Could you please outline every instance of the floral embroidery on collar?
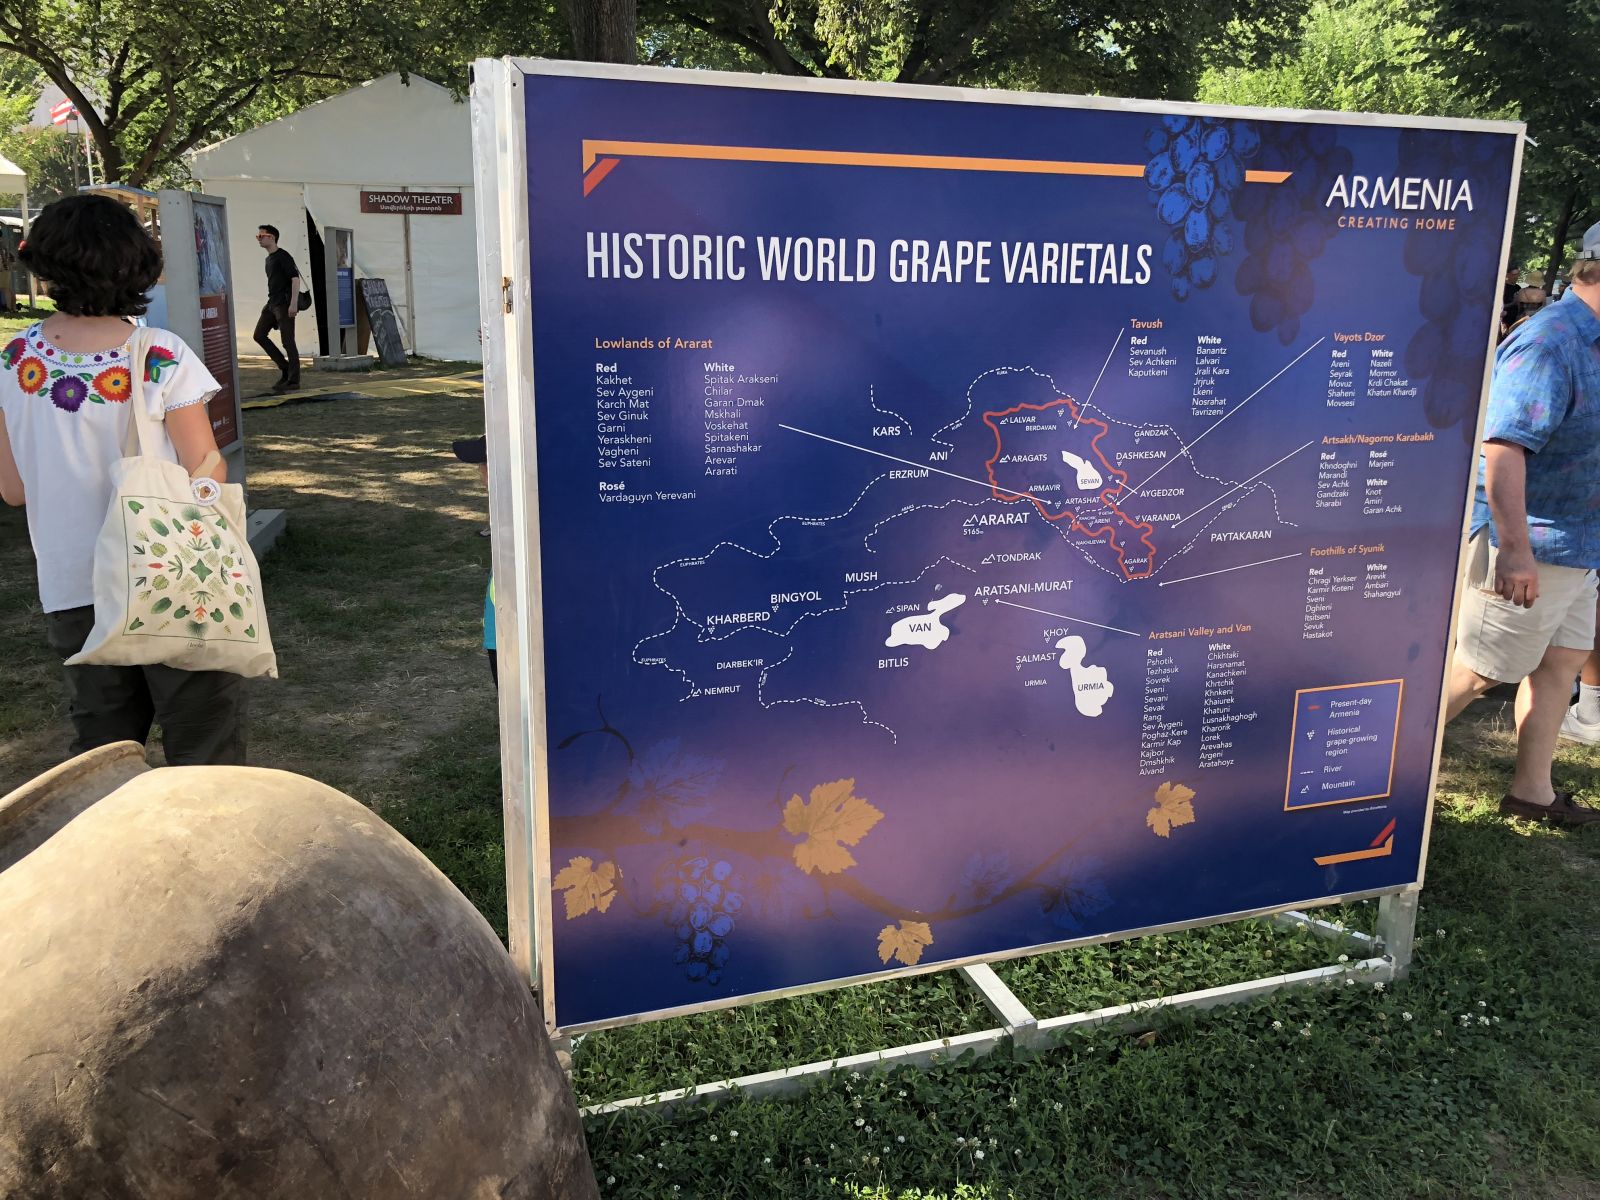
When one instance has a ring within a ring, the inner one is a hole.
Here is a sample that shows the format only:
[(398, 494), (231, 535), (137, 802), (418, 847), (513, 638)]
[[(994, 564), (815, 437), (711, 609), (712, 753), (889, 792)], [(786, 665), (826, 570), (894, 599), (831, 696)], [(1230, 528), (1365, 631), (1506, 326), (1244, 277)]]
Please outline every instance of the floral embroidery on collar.
[[(132, 395), (132, 375), (127, 346), (84, 353), (69, 353), (54, 346), (42, 335), (42, 323), (36, 323), (0, 350), (0, 369), (16, 371), (18, 385), (24, 394), (35, 395), (47, 390), (54, 407), (75, 414), (86, 401), (96, 404), (125, 403)], [(144, 381), (159, 384), (163, 373), (177, 362), (177, 354), (163, 346), (152, 345), (145, 358)]]

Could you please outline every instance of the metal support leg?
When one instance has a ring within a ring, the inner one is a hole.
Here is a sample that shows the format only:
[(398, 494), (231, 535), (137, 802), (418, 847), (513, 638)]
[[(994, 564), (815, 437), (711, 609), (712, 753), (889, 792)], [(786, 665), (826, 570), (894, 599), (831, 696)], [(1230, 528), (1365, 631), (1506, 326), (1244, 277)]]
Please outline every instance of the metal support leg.
[(987, 964), (975, 964), (960, 968), (961, 974), (978, 993), (993, 1015), (999, 1019), (1019, 1049), (1030, 1049), (1043, 1044), (1038, 1035), (1038, 1020), (1021, 1002)]
[(569, 1085), (571, 1084), (573, 1067), (573, 1051), (575, 1047), (575, 1040), (570, 1036), (558, 1036), (550, 1039), (552, 1048)]
[(1413, 954), (1419, 893), (1414, 891), (1382, 896), (1379, 903), (1379, 912), (1376, 931), (1378, 940), (1382, 944), (1384, 956), (1392, 962), (1394, 975), (1397, 980), (1405, 977), (1409, 970)]

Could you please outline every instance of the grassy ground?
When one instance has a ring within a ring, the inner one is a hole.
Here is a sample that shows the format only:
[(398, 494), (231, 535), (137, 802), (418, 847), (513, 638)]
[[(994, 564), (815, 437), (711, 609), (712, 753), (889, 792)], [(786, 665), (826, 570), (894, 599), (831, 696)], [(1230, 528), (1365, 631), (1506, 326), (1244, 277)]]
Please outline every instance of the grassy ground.
[(46, 297), (40, 296), (37, 307), (29, 307), (25, 295), (19, 298), (19, 304), (16, 309), (0, 313), (0, 335), (10, 336), (22, 331), (36, 321), (45, 318), (55, 311), (53, 303)]
[[(1494, 815), (1510, 747), (1504, 704), (1485, 701), (1453, 729), (1447, 745), (1414, 973), (1405, 983), (1279, 996), (1249, 1007), (1169, 1020), (1150, 1039), (1109, 1032), (1073, 1036), (1046, 1053), (824, 1083), (800, 1099), (740, 1100), (666, 1119), (639, 1112), (590, 1120), (589, 1143), (605, 1196), (937, 1200), (1187, 1197), (1600, 1197), (1600, 837), (1518, 828)], [(263, 564), (283, 680), (253, 686), (252, 760), (318, 777), (370, 804), (422, 848), (503, 931), (504, 896), (494, 708), (476, 630), (489, 551), (476, 473), (451, 458), (448, 440), (481, 429), (478, 396), (464, 379), (461, 390), (395, 400), (300, 405), (246, 414), (253, 504), (290, 510), (290, 532)], [(989, 1027), (994, 1021), (955, 975), (934, 975), (595, 1034), (578, 1046), (573, 1083), (585, 1103)], [(1048, 955), (996, 968), (1041, 1017), (1331, 962), (1338, 949), (1255, 922)], [(43, 645), (22, 512), (0, 511), (0, 793), (61, 759), (68, 738), (54, 666)], [(1592, 797), (1600, 754), (1564, 747), (1558, 770)], [(1371, 928), (1372, 905), (1337, 914), (1350, 925)]]

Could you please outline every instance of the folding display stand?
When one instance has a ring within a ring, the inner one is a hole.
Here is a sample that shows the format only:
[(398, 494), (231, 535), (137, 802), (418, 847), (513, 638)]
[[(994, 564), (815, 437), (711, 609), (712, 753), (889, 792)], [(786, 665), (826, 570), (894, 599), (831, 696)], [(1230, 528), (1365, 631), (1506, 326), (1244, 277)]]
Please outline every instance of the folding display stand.
[[(600, 623), (609, 614), (600, 597), (637, 624), (639, 618), (625, 589), (602, 572), (629, 570), (646, 582), (637, 591), (646, 592), (655, 575), (640, 565), (657, 546), (624, 523), (624, 507), (608, 505), (606, 499), (623, 488), (606, 470), (613, 462), (602, 449), (597, 473), (591, 447), (581, 438), (594, 438), (593, 407), (586, 427), (570, 427), (580, 399), (592, 406), (597, 394), (603, 410), (613, 393), (600, 388), (612, 382), (610, 375), (659, 370), (647, 377), (654, 406), (654, 426), (633, 426), (657, 432), (643, 439), (649, 445), (652, 436), (657, 456), (668, 456), (678, 449), (664, 431), (681, 431), (659, 415), (681, 400), (687, 412), (683, 424), (703, 419), (712, 428), (711, 417), (702, 417), (700, 393), (695, 388), (705, 383), (707, 397), (715, 397), (710, 377), (685, 380), (653, 365), (654, 340), (600, 342), (600, 333), (661, 333), (659, 320), (650, 326), (651, 315), (631, 315), (626, 331), (600, 325), (611, 320), (611, 304), (635, 298), (628, 283), (639, 275), (612, 272), (607, 230), (622, 220), (651, 231), (647, 237), (666, 239), (660, 231), (674, 217), (708, 241), (714, 235), (700, 232), (707, 212), (698, 205), (716, 200), (734, 214), (723, 221), (739, 220), (738, 198), (733, 189), (742, 186), (773, 204), (777, 195), (786, 203), (806, 204), (797, 192), (773, 184), (780, 177), (763, 171), (793, 171), (784, 180), (802, 180), (808, 187), (825, 188), (814, 179), (827, 179), (826, 196), (845, 216), (899, 211), (880, 201), (879, 192), (898, 197), (897, 189), (923, 185), (919, 181), (947, 171), (953, 178), (1002, 177), (1008, 174), (1037, 178), (1082, 176), (1133, 182), (1103, 185), (1094, 195), (1113, 198), (1097, 201), (1103, 207), (1089, 210), (1094, 219), (1111, 221), (1127, 214), (1114, 187), (1143, 187), (1147, 170), (1138, 164), (1112, 161), (1058, 162), (1037, 150), (1038, 157), (975, 157), (972, 131), (986, 105), (1009, 105), (1032, 120), (1038, 118), (1040, 133), (1034, 145), (1056, 146), (1076, 143), (1066, 134), (1079, 128), (1107, 139), (1100, 153), (1110, 159), (1116, 146), (1168, 144), (1163, 131), (1187, 130), (1180, 137), (1200, 136), (1190, 129), (1192, 123), (1216, 145), (1226, 147), (1224, 135), (1205, 133), (1220, 128), (1228, 136), (1255, 137), (1256, 125), (1282, 125), (1288, 132), (1278, 134), (1296, 155), (1336, 144), (1343, 135), (1374, 160), (1391, 161), (1396, 155), (1436, 153), (1449, 163), (1473, 163), (1475, 166), (1448, 167), (1465, 172), (1475, 169), (1482, 220), (1469, 228), (1473, 256), (1469, 265), (1492, 284), (1499, 274), (1493, 268), (1504, 262), (1515, 208), (1515, 180), (1520, 166), (1523, 127), (1507, 123), (1434, 120), (1428, 118), (1376, 118), (1364, 114), (1270, 113), (1258, 111), (1063, 97), (1011, 96), (933, 88), (888, 88), (847, 82), (814, 85), (771, 79), (703, 73), (667, 72), (595, 65), (499, 59), (478, 61), (472, 91), (484, 352), (485, 403), (490, 458), (490, 502), (499, 640), (502, 782), (505, 809), (509, 944), (513, 958), (526, 973), (544, 1009), (548, 1027), (558, 1048), (571, 1052), (576, 1041), (590, 1032), (859, 983), (958, 969), (998, 1023), (990, 1028), (903, 1046), (891, 1047), (590, 1106), (586, 1113), (602, 1114), (640, 1107), (668, 1108), (689, 1101), (734, 1095), (780, 1095), (794, 1093), (836, 1073), (948, 1062), (963, 1055), (986, 1056), (1007, 1044), (1025, 1053), (1046, 1050), (1059, 1035), (1107, 1026), (1140, 1030), (1162, 1012), (1205, 1009), (1251, 1001), (1286, 989), (1399, 981), (1408, 972), (1433, 809), (1433, 789), (1443, 739), (1443, 686), (1452, 623), (1439, 587), (1453, 600), (1459, 583), (1449, 581), (1452, 566), (1459, 582), (1463, 556), (1447, 540), (1461, 532), (1466, 516), (1466, 492), (1470, 486), (1467, 438), (1447, 443), (1430, 432), (1410, 434), (1433, 417), (1417, 400), (1415, 388), (1403, 408), (1397, 401), (1387, 406), (1373, 402), (1368, 422), (1390, 421), (1385, 430), (1400, 424), (1403, 437), (1386, 434), (1388, 445), (1425, 447), (1414, 451), (1419, 469), (1411, 476), (1434, 489), (1415, 503), (1416, 513), (1403, 528), (1391, 523), (1388, 534), (1396, 548), (1385, 552), (1383, 545), (1363, 545), (1367, 538), (1347, 536), (1341, 526), (1314, 534), (1322, 541), (1306, 541), (1309, 577), (1315, 580), (1317, 555), (1395, 555), (1397, 575), (1426, 557), (1430, 580), (1437, 582), (1429, 593), (1417, 599), (1429, 605), (1425, 610), (1415, 609), (1415, 620), (1423, 627), (1408, 659), (1405, 645), (1374, 651), (1364, 643), (1363, 652), (1374, 661), (1342, 662), (1350, 656), (1330, 653), (1333, 644), (1312, 640), (1308, 575), (1280, 580), (1282, 597), (1268, 595), (1260, 604), (1277, 604), (1277, 609), (1255, 619), (1281, 616), (1288, 609), (1294, 646), (1304, 677), (1271, 675), (1269, 699), (1284, 706), (1241, 737), (1239, 752), (1244, 759), (1270, 754), (1277, 761), (1285, 745), (1289, 748), (1282, 782), (1273, 784), (1275, 794), (1253, 793), (1250, 829), (1270, 830), (1272, 853), (1244, 857), (1249, 870), (1278, 881), (1272, 887), (1230, 893), (1226, 867), (1209, 876), (1204, 903), (1211, 907), (1143, 908), (1138, 920), (1119, 930), (1031, 944), (1005, 940), (1002, 929), (984, 954), (973, 940), (943, 961), (919, 963), (920, 949), (908, 959), (876, 971), (877, 962), (889, 963), (892, 950), (880, 947), (870, 973), (863, 970), (859, 941), (821, 966), (809, 960), (782, 979), (742, 981), (739, 994), (686, 991), (682, 979), (717, 983), (717, 976), (708, 978), (702, 961), (698, 975), (673, 974), (670, 957), (658, 951), (647, 958), (630, 957), (644, 938), (663, 934), (660, 904), (644, 892), (636, 905), (618, 903), (603, 922), (599, 918), (614, 895), (608, 895), (604, 904), (594, 903), (623, 869), (613, 862), (599, 863), (609, 874), (584, 874), (592, 869), (599, 872), (597, 845), (620, 862), (625, 839), (606, 834), (585, 838), (569, 831), (603, 807), (593, 794), (579, 792), (589, 780), (573, 771), (561, 785), (569, 789), (563, 796), (554, 780), (551, 754), (575, 742), (577, 734), (564, 727), (552, 735), (546, 721), (558, 704), (566, 705), (566, 722), (580, 699), (590, 706), (607, 685), (619, 690), (667, 661), (661, 657), (642, 660), (625, 649), (636, 650), (641, 636), (665, 637), (615, 619), (609, 626)], [(1080, 1013), (1044, 1017), (1031, 1011), (993, 970), (993, 963), (1062, 948), (1108, 943), (1142, 936), (1264, 917), (1281, 926), (1324, 939), (1352, 961), (1128, 1003)], [(1237, 372), (1252, 347), (1270, 360), (1252, 370), (1250, 381), (1266, 380), (1224, 416), (1181, 444), (1180, 451), (1162, 451), (1156, 471), (1191, 457), (1188, 450), (1326, 340), (1330, 342), (1327, 380), (1310, 379), (1328, 389), (1328, 405), (1319, 396), (1291, 411), (1280, 410), (1274, 421), (1281, 423), (1295, 418), (1308, 425), (1294, 434), (1280, 433), (1287, 440), (1313, 432), (1312, 440), (1305, 442), (1301, 450), (1320, 440), (1331, 447), (1360, 441), (1346, 432), (1354, 418), (1340, 410), (1342, 365), (1352, 351), (1339, 348), (1352, 341), (1381, 342), (1391, 335), (1373, 324), (1363, 335), (1348, 332), (1348, 297), (1338, 286), (1326, 290), (1328, 309), (1316, 331), (1326, 327), (1339, 335), (1302, 333), (1297, 316), (1293, 328), (1280, 327), (1276, 339), (1238, 333), (1240, 353), (1231, 361)], [(725, 497), (762, 500), (755, 484), (736, 484), (746, 490), (721, 492), (718, 483), (705, 483), (706, 494), (698, 507), (677, 507), (683, 525), (651, 526), (652, 537), (690, 541), (685, 527), (700, 522), (693, 532), (706, 545), (729, 545), (717, 521), (750, 520), (750, 514)], [(665, 308), (664, 296), (727, 297), (742, 278), (748, 295), (758, 297), (781, 314), (786, 298), (794, 294), (774, 287), (762, 292), (754, 281), (755, 259), (747, 263), (748, 275), (702, 280), (705, 290), (670, 292), (666, 275), (650, 277), (641, 262), (640, 312), (669, 312), (675, 321), (683, 319), (679, 312)], [(1481, 436), (1483, 398), (1487, 390), (1487, 365), (1492, 351), (1497, 313), (1487, 301), (1482, 307), (1483, 376), (1476, 375), (1451, 399), (1460, 401), (1462, 426), (1453, 436), (1475, 432)], [(988, 484), (944, 467), (920, 469), (918, 460), (865, 448), (879, 459), (889, 459), (901, 466), (882, 477), (903, 481), (919, 467), (919, 479), (933, 474), (956, 481), (955, 484), (987, 486), (989, 503), (1012, 503), (1025, 498), (990, 479)], [(1344, 929), (1307, 911), (1322, 906), (1377, 899), (1376, 931), (1372, 935)], [(734, 844), (756, 848), (727, 851), (727, 857), (773, 858), (773, 842), (738, 822), (702, 834), (707, 844)], [(1350, 742), (1338, 745), (1375, 744), (1372, 763), (1358, 776), (1346, 771), (1345, 749), (1327, 758), (1320, 757), (1327, 738), (1356, 731)], [(750, 320), (756, 305), (737, 308), (739, 325), (706, 299), (707, 311), (719, 314), (756, 348), (768, 333), (786, 327), (775, 316), (769, 326)], [(1082, 638), (1064, 637), (1055, 646), (1062, 651), (1060, 666), (1074, 653), (1071, 642), (1081, 647), (1072, 665), (1082, 669), (1083, 687), (1094, 688), (1094, 671), (1104, 683), (1106, 671), (1082, 661)], [(564, 919), (585, 921), (578, 934), (558, 922), (559, 889), (591, 885), (596, 889), (586, 904), (574, 905), (569, 891)], [(703, 852), (674, 830), (650, 831), (669, 859)], [(1157, 583), (1164, 586), (1301, 557), (1301, 552), (1236, 564)], [(713, 721), (703, 736), (731, 759), (742, 750), (729, 726)], [(1096, 624), (1111, 619), (1096, 612), (1094, 620), (1012, 603), (1009, 607), (1128, 635), (1114, 624)], [(1293, 176), (1289, 169), (1252, 170), (1247, 178), (1240, 174), (1245, 186), (1279, 187)], [(964, 154), (925, 152), (949, 132), (938, 125), (942, 105), (957, 132), (948, 135), (967, 149)], [(902, 117), (927, 121), (916, 133), (903, 132), (894, 122), (884, 122), (874, 105), (898, 104)], [(569, 939), (560, 944), (571, 990), (560, 992), (561, 997), (582, 996), (582, 1003), (562, 1000), (572, 1007), (558, 1010), (557, 930)], [(1333, 814), (1373, 812), (1371, 829), (1363, 825), (1353, 836), (1354, 823), (1333, 827), (1328, 805), (1367, 805), (1333, 810)], [(727, 113), (742, 112), (746, 102), (767, 123), (742, 131), (721, 125)], [(953, 908), (934, 918), (907, 901), (899, 909), (911, 923), (966, 919)], [(1299, 452), (1293, 451), (1188, 515), (1197, 515)], [(1035, 412), (1074, 402), (1064, 394), (1044, 405), (1024, 405), (982, 415), (1003, 417), (1031, 409)], [(870, 139), (857, 148), (858, 115), (870, 112), (877, 123)], [(1350, 729), (1333, 727), (1334, 714), (1387, 711), (1390, 715), (1362, 726), (1360, 717), (1338, 716)], [(1458, 497), (1452, 481), (1447, 504), (1438, 498), (1440, 473), (1447, 468), (1462, 484)], [(624, 1000), (622, 985), (603, 990), (594, 981), (624, 979), (617, 964), (628, 963), (629, 991)], [(906, 753), (898, 738), (884, 751), (883, 763), (901, 763)], [(605, 362), (618, 357), (615, 345), (636, 353), (623, 372)], [(793, 105), (796, 114), (815, 119), (815, 129), (778, 119)], [(1181, 625), (1187, 615), (1185, 605), (1173, 599), (1173, 613), (1160, 627)], [(1399, 331), (1423, 319), (1410, 309), (1392, 316)], [(787, 209), (779, 209), (779, 217), (763, 214), (766, 223), (751, 228), (769, 229), (781, 224), (780, 218), (799, 222)], [(1167, 831), (1146, 820), (1155, 831), (1149, 849), (1171, 847)], [(627, 561), (628, 545), (617, 539), (618, 531), (646, 544), (635, 549), (639, 562)], [(540, 374), (544, 408), (535, 402), (535, 345), (540, 349)], [(1147, 315), (1130, 321), (1132, 329), (1159, 329), (1163, 324)], [(1463, 318), (1463, 328), (1476, 340), (1479, 332), (1476, 309)], [(832, 328), (841, 339), (850, 338), (855, 328), (840, 317)], [(635, 719), (648, 726), (656, 713), (637, 701)], [(927, 461), (957, 465), (947, 447), (928, 456)], [(822, 441), (860, 452), (862, 445), (812, 433)], [(1192, 318), (1195, 310), (1165, 309), (1169, 322)], [(1279, 353), (1298, 338), (1308, 346), (1290, 361), (1288, 353)], [(905, 645), (898, 621), (883, 646)], [(656, 582), (656, 591), (673, 599), (679, 621), (684, 619), (683, 603)], [(835, 876), (860, 865), (850, 855), (830, 872)], [(1169, 288), (1178, 304), (1191, 295), (1187, 287), (1179, 288), (1178, 280)], [(1022, 769), (1012, 760), (996, 757), (997, 771)], [(1428, 180), (1428, 187), (1448, 196), (1447, 179)], [(842, 181), (865, 180), (858, 200)], [(782, 517), (812, 528), (826, 523), (805, 517)], [(1143, 583), (1145, 576), (1125, 571), (1119, 583)], [(1147, 585), (1142, 594), (1157, 598), (1192, 594), (1158, 592)], [(664, 196), (660, 179), (667, 178), (682, 190)], [(946, 864), (967, 847), (942, 847)], [(1300, 645), (1300, 607), (1306, 611), (1307, 637)], [(1305, 468), (1313, 488), (1321, 486), (1316, 466)], [(1301, 201), (1289, 189), (1274, 194), (1297, 206)], [(788, 434), (808, 434), (787, 424), (767, 426)], [(596, 646), (593, 639), (619, 638), (620, 651), (614, 646)], [(1392, 638), (1399, 623), (1371, 627)], [(840, 889), (853, 902), (870, 889)], [(657, 846), (631, 833), (628, 846)], [(835, 294), (857, 298), (871, 295), (865, 288)], [(882, 429), (885, 438), (900, 433), (887, 418)], [(558, 883), (557, 877), (576, 871), (577, 884)], [(1401, 270), (1394, 255), (1384, 259), (1384, 269)], [(632, 466), (661, 469), (664, 463), (641, 460)], [(1073, 430), (1088, 408), (1073, 407)], [(875, 927), (878, 913), (890, 913), (889, 908), (866, 909)], [(1203, 330), (1199, 342), (1203, 347), (1219, 340)], [(574, 625), (596, 621), (595, 629), (574, 633)], [(702, 568), (709, 554), (682, 560)], [(1331, 796), (1327, 779), (1347, 780)], [(994, 218), (974, 200), (974, 210), (986, 221)], [(607, 544), (607, 557), (594, 556), (594, 545)], [(581, 206), (593, 193), (604, 200), (586, 208)], [(831, 945), (824, 937), (814, 936), (808, 946)], [(1399, 715), (1403, 704), (1413, 715), (1405, 725)], [(737, 544), (737, 548), (762, 561), (766, 556)], [(1025, 810), (1012, 815), (1033, 829)], [(707, 638), (712, 622), (694, 623)], [(1296, 122), (1311, 130), (1302, 144)], [(888, 613), (915, 611), (916, 605), (887, 609)], [(996, 458), (1001, 434), (992, 422)], [(719, 270), (730, 260), (718, 259), (706, 270)], [(781, 592), (788, 584), (772, 579), (772, 591)], [(1078, 487), (1102, 487), (1101, 476)], [(576, 646), (591, 654), (596, 665), (574, 651)], [(1299, 816), (1301, 810), (1315, 810), (1326, 817)], [(1334, 269), (1359, 270), (1339, 259)], [(889, 514), (892, 517), (915, 510), (913, 504)], [(1099, 748), (1091, 743), (1084, 746), (1085, 759)], [(1047, 110), (1067, 110), (1062, 116), (1039, 115)], [(1145, 131), (1142, 140), (1128, 137), (1128, 131)], [(1152, 457), (1154, 452), (1131, 452), (1128, 457)], [(536, 336), (536, 325), (548, 321), (542, 337)], [(798, 400), (788, 398), (794, 412), (804, 408)], [(1410, 689), (1404, 679), (1382, 676), (1411, 674)], [(787, 826), (788, 835), (803, 836), (803, 830)], [(546, 621), (561, 638), (546, 636)], [(1019, 704), (1020, 721), (1033, 719)], [(887, 766), (876, 777), (881, 781), (892, 774)], [(1379, 575), (1389, 570), (1386, 560), (1379, 561)], [(1363, 568), (1353, 561), (1346, 569), (1360, 573)], [(1234, 540), (1250, 540), (1250, 533), (1234, 534)], [(602, 715), (605, 732), (617, 733)], [(864, 225), (859, 244), (870, 242)], [(814, 168), (828, 175), (800, 175)], [(1403, 789), (1396, 764), (1403, 761)], [(724, 369), (707, 361), (706, 372)], [(599, 682), (602, 671), (610, 670), (608, 682)], [(1099, 583), (1091, 572), (1084, 573), (1090, 584)], [(974, 753), (990, 752), (976, 741)], [(1363, 286), (1370, 290), (1375, 282), (1363, 277)], [(594, 325), (593, 348), (589, 346), (590, 325)], [(1231, 473), (1243, 475), (1257, 463)], [(760, 469), (747, 467), (747, 480)], [(1178, 408), (1186, 416), (1189, 398)], [(596, 503), (595, 480), (598, 479), (600, 503)], [(1189, 520), (1170, 515), (1175, 525)], [(1152, 633), (1150, 640), (1175, 635)], [(1072, 676), (1072, 687), (1080, 686), (1078, 674)], [(717, 96), (718, 91), (734, 91), (737, 95)], [(672, 128), (672, 120), (680, 119), (682, 129)], [(1153, 425), (1138, 426), (1142, 430), (1161, 430)], [(1155, 647), (1148, 654), (1158, 657), (1163, 651)], [(1209, 637), (1213, 630), (1190, 631)], [(1404, 756), (1401, 751), (1402, 730), (1406, 738)], [(975, 411), (968, 392), (968, 414)], [(1158, 627), (1146, 617), (1145, 629)], [(802, 805), (797, 793), (790, 807)], [(716, 843), (713, 835), (725, 835), (723, 843)], [(1260, 462), (1269, 462), (1269, 454), (1261, 453)], [(1063, 195), (1079, 196), (1091, 193), (1063, 192)], [(1249, 302), (1231, 299), (1249, 310)], [(666, 702), (656, 711), (672, 711)], [(1205, 443), (1217, 453), (1218, 442)], [(1021, 137), (1006, 125), (1008, 136)], [(996, 368), (996, 375), (1016, 368)], [(602, 292), (597, 281), (604, 281), (608, 290)], [(628, 479), (653, 478), (642, 473)], [(1309, 539), (1311, 534), (1284, 534)], [(874, 400), (872, 408), (887, 412)], [(1116, 129), (1116, 138), (1102, 130)], [(1154, 476), (1147, 473), (1140, 488)], [(847, 877), (854, 885), (861, 875)], [(1060, 120), (1059, 128), (1044, 123)], [(579, 731), (597, 732), (576, 724)], [(1323, 840), (1306, 837), (1307, 830)], [(1428, 472), (1420, 464), (1434, 463)], [(1293, 697), (1293, 713), (1289, 711), (1289, 697)], [(934, 442), (949, 447), (936, 435)], [(995, 195), (1005, 195), (995, 184)]]

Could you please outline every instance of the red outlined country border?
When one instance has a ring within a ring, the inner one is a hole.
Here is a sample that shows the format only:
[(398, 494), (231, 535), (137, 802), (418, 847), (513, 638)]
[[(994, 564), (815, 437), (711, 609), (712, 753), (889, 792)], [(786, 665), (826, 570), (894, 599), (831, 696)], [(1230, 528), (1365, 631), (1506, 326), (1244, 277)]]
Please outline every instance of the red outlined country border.
[[(1104, 538), (1117, 557), (1119, 569), (1127, 580), (1147, 578), (1154, 570), (1157, 548), (1149, 538), (1154, 526), (1134, 520), (1119, 509), (1111, 497), (1123, 491), (1128, 479), (1127, 473), (1113, 466), (1099, 446), (1100, 440), (1110, 432), (1108, 424), (1082, 414), (1071, 398), (1061, 397), (1042, 405), (1023, 403), (1002, 411), (983, 413), (982, 420), (996, 436), (996, 452), (984, 463), (994, 499), (1010, 503), (1022, 499), (1030, 500), (1045, 519), (1053, 522), (1067, 520), (1073, 530), (1096, 540)], [(1079, 522), (1074, 512), (1067, 508), (1053, 513), (1044, 502), (1030, 492), (1019, 493), (1001, 487), (995, 477), (994, 467), (1003, 450), (1002, 434), (995, 420), (1026, 411), (1043, 413), (1065, 404), (1076, 425), (1090, 425), (1099, 429), (1089, 443), (1105, 470), (1107, 479), (1115, 478), (1117, 482), (1101, 491), (1098, 498), (1138, 536), (1148, 552), (1143, 571), (1129, 571), (1126, 561), (1126, 549), (1117, 540), (1115, 524), (1107, 524), (1093, 530)]]
[[(582, 141), (583, 194), (587, 197), (624, 158), (664, 158), (709, 161), (867, 167), (1043, 175), (1142, 178), (1146, 167), (1142, 164), (981, 157), (660, 142), (586, 139)], [(1282, 184), (1292, 175), (1289, 171), (1246, 170), (1246, 183)]]

